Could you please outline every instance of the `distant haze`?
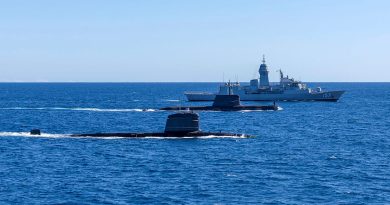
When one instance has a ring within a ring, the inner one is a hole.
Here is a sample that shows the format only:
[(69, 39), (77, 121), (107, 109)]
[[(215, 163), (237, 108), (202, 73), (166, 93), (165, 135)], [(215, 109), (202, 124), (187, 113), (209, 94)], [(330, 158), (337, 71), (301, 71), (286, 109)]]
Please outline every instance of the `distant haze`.
[(78, 1), (74, 0), (59, 1), (47, 0), (24, 1), (2, 1), (0, 8), (0, 81), (5, 82), (163, 82), (209, 82), (227, 80), (248, 81), (257, 75), (262, 53), (266, 55), (266, 60), (270, 70), (270, 81), (277, 81), (278, 77), (277, 69), (283, 69), (284, 73), (303, 81), (341, 82), (356, 81), (375, 81), (388, 82), (390, 78), (390, 1), (368, 1), (328, 0), (324, 1), (258, 0), (231, 1), (227, 0), (161, 1), (157, 0), (139, 1), (117, 0), (113, 1), (93, 0)]

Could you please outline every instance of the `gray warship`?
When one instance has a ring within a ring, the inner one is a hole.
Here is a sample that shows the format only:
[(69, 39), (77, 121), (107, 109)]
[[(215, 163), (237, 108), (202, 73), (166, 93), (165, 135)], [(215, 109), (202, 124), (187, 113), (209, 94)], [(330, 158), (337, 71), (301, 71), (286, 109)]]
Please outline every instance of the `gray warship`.
[(314, 89), (308, 88), (306, 84), (284, 75), (281, 69), (279, 70), (280, 78), (279, 84), (273, 85), (270, 84), (268, 76), (269, 72), (266, 64), (264, 54), (263, 59), (259, 69), (260, 78), (251, 80), (249, 86), (241, 86), (240, 83), (225, 83), (220, 86), (218, 93), (198, 92), (186, 92), (184, 93), (189, 101), (213, 101), (217, 95), (223, 95), (228, 93), (231, 87), (233, 94), (239, 95), (241, 101), (334, 101), (338, 101), (339, 99), (345, 91), (344, 90), (328, 91), (323, 90), (319, 87)]

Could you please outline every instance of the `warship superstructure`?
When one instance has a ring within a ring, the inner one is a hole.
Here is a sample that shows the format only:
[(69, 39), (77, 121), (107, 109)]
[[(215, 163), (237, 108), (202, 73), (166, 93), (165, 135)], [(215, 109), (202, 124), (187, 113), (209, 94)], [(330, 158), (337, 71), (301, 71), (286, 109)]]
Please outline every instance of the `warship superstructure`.
[(251, 80), (249, 86), (241, 86), (239, 82), (233, 83), (225, 83), (219, 87), (219, 93), (197, 92), (184, 92), (189, 101), (213, 101), (217, 95), (226, 95), (229, 91), (230, 88), (234, 94), (239, 95), (241, 101), (337, 101), (345, 91), (341, 90), (335, 91), (324, 91), (319, 87), (314, 89), (308, 88), (306, 84), (284, 75), (282, 71), (279, 69), (280, 79), (279, 84), (273, 85), (270, 84), (268, 76), (269, 72), (266, 64), (264, 54), (263, 59), (259, 69), (260, 78)]

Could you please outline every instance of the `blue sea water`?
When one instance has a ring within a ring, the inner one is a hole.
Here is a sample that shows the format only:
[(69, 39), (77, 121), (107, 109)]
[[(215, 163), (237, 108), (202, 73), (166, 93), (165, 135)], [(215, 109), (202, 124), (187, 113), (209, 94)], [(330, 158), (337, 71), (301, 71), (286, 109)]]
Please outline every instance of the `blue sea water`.
[[(275, 112), (200, 112), (202, 130), (244, 133), (256, 136), (251, 138), (157, 139), (69, 138), (65, 134), (93, 132), (147, 132), (164, 130), (166, 117), (172, 112), (156, 111), (159, 107), (181, 105), (202, 105), (210, 103), (186, 102), (182, 92), (190, 90), (216, 91), (218, 84), (210, 83), (0, 83), (0, 202), (6, 204), (248, 204), (252, 203), (275, 204), (390, 204), (390, 83), (310, 83), (315, 87), (320, 86), (327, 89), (343, 89), (347, 91), (339, 102), (279, 102), (283, 110)], [(29, 136), (26, 132), (34, 128), (40, 128), (44, 133), (41, 137)], [(244, 102), (244, 104), (268, 104), (263, 102)]]

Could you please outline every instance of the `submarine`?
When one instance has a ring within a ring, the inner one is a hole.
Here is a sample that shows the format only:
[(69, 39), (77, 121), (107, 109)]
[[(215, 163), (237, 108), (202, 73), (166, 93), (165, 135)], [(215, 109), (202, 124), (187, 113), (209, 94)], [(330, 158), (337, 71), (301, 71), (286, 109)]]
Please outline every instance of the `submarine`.
[(252, 111), (259, 110), (270, 111), (274, 111), (278, 110), (278, 107), (274, 101), (274, 105), (266, 105), (258, 106), (254, 105), (249, 106), (240, 104), (240, 97), (237, 95), (216, 95), (213, 103), (212, 106), (177, 106), (160, 108), (160, 110), (169, 111), (174, 110), (172, 111), (179, 110), (201, 111)]
[(274, 111), (278, 110), (278, 107), (274, 101), (273, 105), (266, 105), (258, 106), (254, 105), (250, 106), (245, 105), (241, 105), (240, 96), (238, 95), (232, 94), (231, 87), (229, 87), (228, 92), (229, 90), (228, 94), (219, 94), (215, 96), (212, 106), (177, 106), (160, 108), (160, 110), (180, 110), (201, 111), (243, 111), (243, 110), (247, 111), (264, 110)]
[[(220, 132), (205, 132), (200, 130), (199, 121), (199, 114), (189, 111), (186, 112), (180, 112), (169, 115), (167, 119), (165, 128), (164, 132), (140, 133), (97, 133), (75, 134), (68, 135), (71, 137), (109, 137), (132, 138), (155, 137), (191, 137), (214, 136), (227, 136), (247, 138), (251, 136), (245, 134), (241, 134)], [(30, 135), (40, 135), (42, 131), (35, 129), (30, 131)]]
[(177, 106), (160, 108), (160, 110), (168, 111), (177, 110), (203, 111), (254, 111), (258, 110), (271, 111), (275, 111), (279, 108), (274, 101), (273, 105), (265, 105), (259, 106), (253, 105), (249, 106), (245, 105), (241, 105), (240, 96), (232, 93), (232, 88), (230, 82), (229, 83), (228, 90), (228, 94), (219, 94), (215, 96), (213, 103), (211, 106)]

